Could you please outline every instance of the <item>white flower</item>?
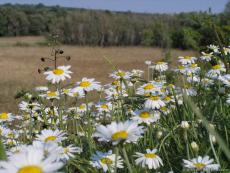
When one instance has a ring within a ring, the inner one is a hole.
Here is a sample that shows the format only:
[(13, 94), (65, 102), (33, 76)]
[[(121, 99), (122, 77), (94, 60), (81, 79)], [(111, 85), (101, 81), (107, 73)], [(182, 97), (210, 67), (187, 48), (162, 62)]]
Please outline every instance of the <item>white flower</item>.
[(168, 64), (165, 62), (159, 61), (155, 63), (153, 63), (155, 64), (150, 67), (151, 68), (159, 72), (162, 72), (167, 71), (168, 67)]
[(100, 103), (97, 105), (96, 106), (96, 107), (98, 111), (98, 112), (102, 113), (109, 112), (112, 110), (112, 106), (114, 106), (110, 103), (112, 102), (109, 102), (105, 103)]
[(74, 153), (75, 154), (76, 153), (80, 154), (82, 151), (82, 149), (78, 147), (74, 147), (73, 145), (70, 145), (66, 147), (61, 147), (61, 152), (59, 157), (60, 157), (59, 159), (63, 160), (61, 161), (66, 161), (70, 159), (71, 158), (75, 157)]
[(120, 78), (125, 79), (130, 79), (130, 75), (132, 75), (128, 72), (123, 71), (121, 70), (117, 70), (119, 71), (114, 71), (111, 75), (110, 73), (110, 77), (114, 78), (115, 79), (122, 79)]
[(159, 96), (151, 96), (148, 98), (147, 99), (144, 104), (145, 108), (148, 109), (158, 109), (165, 106), (165, 104), (161, 99)]
[(136, 153), (136, 157), (138, 157), (135, 161), (135, 162), (138, 166), (140, 163), (142, 167), (148, 166), (148, 169), (156, 169), (163, 165), (162, 159), (156, 154), (157, 150), (158, 149), (149, 150), (151, 149), (146, 149), (146, 153), (144, 154), (137, 152)]
[(78, 82), (77, 81), (77, 86), (70, 91), (73, 92), (81, 92), (85, 91), (88, 92), (94, 90), (99, 90), (101, 89), (101, 85), (99, 83), (101, 82), (96, 82), (94, 78), (90, 79), (86, 78), (83, 78), (82, 81)]
[(186, 56), (185, 57), (181, 56), (177, 58), (180, 59), (178, 61), (183, 65), (196, 63), (194, 62), (198, 59), (196, 57)]
[(45, 98), (50, 100), (51, 99), (60, 99), (60, 95), (58, 91), (47, 91), (46, 94), (42, 94), (39, 96), (44, 97), (45, 97)]
[(150, 124), (154, 122), (155, 122), (160, 119), (160, 115), (159, 112), (152, 112), (146, 109), (142, 110), (134, 110), (136, 111), (131, 113), (135, 116), (131, 117), (132, 120), (136, 121), (140, 124), (141, 123), (145, 123), (149, 125)]
[(54, 159), (56, 158), (50, 157), (45, 158), (43, 150), (38, 149), (31, 146), (29, 146), (25, 151), (19, 154), (13, 155), (10, 158), (6, 163), (6, 161), (0, 162), (0, 173), (57, 173), (57, 172), (63, 165), (63, 163), (54, 161), (56, 160)]
[(42, 92), (48, 91), (48, 87), (44, 86), (39, 86), (35, 88), (35, 91)]
[(227, 98), (227, 101), (226, 101), (229, 105), (230, 103), (230, 93)]
[(47, 75), (46, 80), (50, 81), (54, 84), (55, 83), (60, 83), (58, 82), (63, 81), (67, 78), (71, 78), (70, 74), (73, 72), (69, 71), (69, 70), (71, 66), (60, 66), (55, 69), (51, 71), (44, 72), (45, 75)]
[(198, 156), (197, 158), (194, 158), (190, 160), (183, 160), (184, 164), (184, 168), (185, 167), (192, 170), (201, 171), (215, 171), (219, 170), (220, 166), (219, 164), (212, 164), (214, 160), (213, 159), (209, 159), (209, 156), (205, 156), (205, 157)]
[(210, 53), (200, 52), (202, 53), (202, 57), (201, 55), (200, 59), (207, 62), (211, 61), (212, 56), (213, 58), (213, 53), (212, 52)]
[(220, 75), (222, 71), (223, 72), (226, 72), (226, 68), (225, 68), (224, 64), (220, 63), (222, 64), (217, 64), (211, 67), (213, 68), (210, 70), (209, 69), (208, 76), (209, 76), (214, 78)]
[(196, 142), (193, 141), (191, 144), (191, 148), (195, 151), (197, 152), (199, 149), (199, 147)]
[(10, 113), (9, 113), (4, 112), (0, 113), (0, 122), (9, 122), (13, 120), (14, 118), (14, 116)]
[(92, 166), (97, 168), (100, 169), (102, 168), (104, 172), (107, 172), (109, 169), (112, 173), (113, 172), (115, 167), (119, 168), (123, 168), (123, 161), (121, 157), (119, 156), (117, 156), (117, 162), (115, 166), (115, 162), (116, 156), (115, 154), (112, 154), (112, 150), (109, 151), (105, 153), (98, 151), (95, 152), (97, 153), (92, 156), (92, 161), (90, 162)]
[(54, 130), (49, 130), (45, 129), (40, 132), (42, 133), (38, 135), (37, 134), (36, 139), (39, 141), (47, 143), (48, 142), (58, 142), (56, 143), (60, 142), (65, 139), (64, 135), (66, 134), (62, 131), (58, 130), (59, 129), (52, 131)]
[(227, 74), (223, 76), (219, 76), (219, 80), (223, 82), (227, 87), (230, 87), (230, 74)]
[(219, 47), (215, 45), (212, 45), (212, 44), (207, 47), (212, 50), (212, 51), (216, 53), (221, 53), (219, 51)]
[(104, 141), (108, 142), (110, 141), (114, 144), (112, 145), (116, 145), (121, 142), (129, 143), (133, 142), (135, 143), (141, 137), (144, 132), (143, 127), (138, 125), (136, 122), (131, 121), (127, 121), (125, 122), (121, 122), (115, 123), (117, 122), (112, 122), (111, 124), (104, 126), (105, 125), (100, 125), (96, 127), (96, 131), (93, 136), (98, 138), (98, 141)]
[(134, 69), (131, 71), (131, 75), (134, 77), (141, 77), (143, 75), (144, 71), (136, 69)]

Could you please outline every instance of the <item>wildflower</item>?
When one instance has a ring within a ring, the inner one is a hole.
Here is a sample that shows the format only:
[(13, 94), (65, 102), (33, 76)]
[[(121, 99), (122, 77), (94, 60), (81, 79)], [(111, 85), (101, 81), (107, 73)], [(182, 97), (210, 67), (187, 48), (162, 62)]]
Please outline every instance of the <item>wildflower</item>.
[(186, 56), (185, 57), (181, 56), (177, 58), (179, 59), (179, 62), (183, 65), (196, 63), (194, 62), (198, 59), (196, 57)]
[(158, 109), (165, 106), (165, 104), (161, 99), (159, 96), (151, 96), (148, 98), (147, 99), (144, 104), (146, 109)]
[(159, 72), (162, 72), (167, 71), (168, 67), (168, 64), (167, 63), (162, 61), (157, 61), (159, 62), (153, 63), (155, 64), (150, 67), (151, 68)]
[(52, 155), (51, 156), (46, 158), (45, 159), (43, 150), (40, 150), (31, 146), (30, 146), (23, 152), (19, 154), (13, 155), (12, 155), (8, 161), (4, 161), (0, 162), (0, 172), (3, 173), (56, 173), (63, 165), (64, 164), (60, 162), (56, 162)]
[(128, 72), (123, 71), (119, 70), (117, 71), (116, 71), (111, 74), (110, 73), (110, 77), (111, 77), (117, 80), (122, 78), (123, 79), (127, 79), (125, 80), (130, 79), (130, 73)]
[(157, 150), (158, 149), (149, 150), (151, 149), (146, 149), (146, 153), (145, 154), (137, 152), (136, 153), (136, 157), (138, 157), (135, 161), (135, 162), (137, 165), (141, 164), (143, 168), (144, 167), (147, 166), (149, 170), (150, 169), (156, 169), (163, 165), (162, 159), (156, 154)]
[(131, 72), (131, 76), (134, 77), (141, 77), (143, 75), (144, 71), (136, 69), (133, 69)]
[(97, 110), (101, 113), (110, 112), (112, 110), (112, 106), (111, 102), (106, 102), (108, 103), (100, 103), (97, 105), (96, 106)]
[(208, 71), (208, 76), (215, 78), (216, 77), (220, 75), (221, 73), (222, 72), (226, 72), (226, 68), (225, 68), (224, 64), (217, 64), (213, 66), (212, 65), (212, 69)]
[(145, 64), (149, 66), (149, 64), (150, 66), (152, 62), (148, 60), (147, 61), (146, 59)]
[(153, 81), (150, 81), (150, 82), (143, 85), (137, 89), (137, 94), (141, 95), (150, 94), (150, 93), (153, 94), (159, 93), (161, 89), (162, 85), (162, 84), (157, 83)]
[(208, 62), (211, 61), (212, 56), (213, 58), (213, 53), (212, 52), (210, 53), (201, 52), (202, 54), (203, 55), (199, 58), (203, 61), (204, 61)]
[(210, 49), (215, 53), (221, 53), (219, 51), (219, 47), (215, 45), (212, 45), (212, 44), (207, 47)]
[(184, 164), (184, 168), (185, 167), (191, 170), (202, 171), (215, 171), (219, 170), (220, 166), (219, 164), (212, 164), (214, 160), (213, 159), (209, 159), (209, 156), (205, 156), (205, 157), (198, 156), (197, 158), (194, 158), (190, 160), (183, 160)]
[(54, 84), (55, 83), (60, 83), (58, 82), (63, 81), (67, 78), (71, 78), (70, 74), (73, 72), (69, 71), (69, 70), (71, 66), (60, 66), (55, 69), (51, 71), (44, 72), (45, 75), (47, 75), (46, 80), (50, 81)]
[(112, 122), (111, 124), (104, 126), (105, 125), (100, 125), (96, 127), (96, 131), (93, 136), (98, 138), (98, 141), (104, 141), (108, 142), (110, 141), (114, 144), (112, 145), (116, 145), (121, 142), (128, 143), (134, 142), (135, 143), (141, 137), (144, 132), (143, 127), (138, 125), (136, 122), (131, 121), (127, 121), (125, 122), (121, 122), (115, 123), (117, 122)]
[(37, 135), (36, 139), (39, 141), (46, 142), (44, 143), (51, 142), (60, 142), (66, 138), (64, 137), (65, 133), (63, 131), (57, 130), (49, 130), (45, 129), (41, 131), (41, 134)]
[(228, 87), (230, 87), (230, 74), (225, 74), (227, 75), (219, 76), (219, 80), (223, 82), (223, 84), (224, 84)]
[(14, 118), (12, 114), (10, 113), (9, 113), (4, 112), (0, 113), (0, 122), (9, 122), (13, 120)]
[(119, 156), (117, 156), (117, 162), (115, 166), (115, 162), (116, 156), (115, 154), (112, 154), (112, 150), (109, 151), (105, 153), (98, 151), (95, 152), (97, 153), (92, 156), (92, 161), (90, 162), (92, 166), (97, 168), (99, 169), (103, 169), (104, 172), (107, 172), (109, 169), (112, 173), (115, 167), (119, 168), (123, 168), (123, 161), (121, 157)]
[(46, 94), (43, 94), (39, 96), (44, 97), (49, 100), (52, 99), (60, 99), (60, 95), (58, 91), (47, 91)]
[(160, 114), (157, 112), (152, 112), (146, 109), (142, 110), (134, 110), (136, 111), (132, 113), (134, 116), (130, 118), (140, 124), (141, 123), (145, 123), (149, 125), (150, 124), (154, 122), (155, 122), (160, 119)]
[(100, 90), (101, 86), (98, 81), (97, 83), (94, 78), (90, 79), (86, 78), (83, 78), (82, 81), (78, 82), (77, 81), (77, 86), (74, 88), (73, 88), (72, 92), (77, 92), (84, 91), (88, 92), (94, 90)]
[(73, 145), (70, 145), (66, 147), (61, 147), (60, 159), (63, 161), (66, 161), (70, 159), (71, 158), (75, 157), (74, 153), (75, 154), (76, 153), (80, 154), (82, 151), (82, 149), (78, 147), (74, 147)]
[(35, 91), (40, 92), (44, 92), (48, 91), (48, 87), (44, 86), (39, 86), (35, 88)]

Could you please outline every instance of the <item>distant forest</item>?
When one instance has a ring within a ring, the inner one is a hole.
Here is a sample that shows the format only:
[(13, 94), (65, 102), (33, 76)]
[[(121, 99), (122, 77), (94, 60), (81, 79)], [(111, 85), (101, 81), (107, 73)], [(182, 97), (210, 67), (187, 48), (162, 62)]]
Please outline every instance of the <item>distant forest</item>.
[(42, 4), (34, 5), (14, 5), (8, 4), (0, 5), (0, 36), (15, 36), (38, 35), (43, 35), (48, 36), (52, 34), (56, 34), (59, 35), (60, 41), (65, 44), (85, 45), (96, 46), (127, 46), (131, 45), (152, 46), (167, 48), (198, 49), (212, 43), (215, 43), (217, 39), (217, 33), (224, 44), (229, 44), (230, 39), (230, 1), (223, 12), (219, 14), (212, 14), (210, 8), (209, 12), (198, 12), (174, 14), (148, 14), (125, 12), (116, 12), (97, 10), (92, 10), (58, 7), (60, 6), (47, 7)]

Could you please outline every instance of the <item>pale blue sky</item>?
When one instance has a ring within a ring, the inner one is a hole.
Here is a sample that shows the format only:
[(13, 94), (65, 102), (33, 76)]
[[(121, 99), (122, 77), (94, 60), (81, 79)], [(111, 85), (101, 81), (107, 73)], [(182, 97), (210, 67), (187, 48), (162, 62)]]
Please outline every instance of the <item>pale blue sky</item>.
[(48, 5), (57, 5), (69, 7), (87, 8), (92, 9), (105, 9), (117, 11), (133, 11), (138, 12), (159, 13), (168, 13), (196, 11), (207, 11), (210, 6), (215, 14), (224, 10), (224, 7), (228, 0), (0, 0), (0, 4), (7, 3), (33, 4), (42, 3)]

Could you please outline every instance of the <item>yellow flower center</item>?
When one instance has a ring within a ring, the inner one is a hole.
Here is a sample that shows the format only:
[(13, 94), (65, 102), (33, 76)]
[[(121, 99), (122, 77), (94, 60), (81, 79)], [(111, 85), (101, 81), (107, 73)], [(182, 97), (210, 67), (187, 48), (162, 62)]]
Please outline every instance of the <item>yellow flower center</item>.
[(5, 120), (9, 119), (8, 118), (8, 113), (1, 113), (0, 115), (0, 119)]
[(185, 56), (184, 59), (189, 60), (193, 59), (192, 58), (191, 56)]
[(119, 85), (119, 81), (116, 80), (112, 82), (112, 85), (116, 86)]
[(182, 70), (186, 68), (183, 66), (178, 66), (178, 69)]
[(217, 70), (221, 69), (221, 65), (217, 64), (218, 65), (214, 65), (212, 68), (212, 69)]
[(158, 101), (159, 99), (159, 97), (157, 96), (152, 96), (151, 95), (150, 100), (154, 101)]
[(111, 165), (113, 162), (111, 159), (107, 158), (102, 158), (101, 161), (102, 163), (107, 165)]
[(171, 99), (171, 98), (167, 96), (163, 99), (166, 101), (170, 101)]
[(92, 84), (88, 81), (82, 81), (80, 84), (81, 87), (88, 87)]
[(148, 84), (144, 86), (144, 90), (149, 90), (154, 88), (156, 87), (152, 84)]
[(150, 117), (150, 113), (145, 111), (146, 112), (141, 112), (139, 116), (144, 119), (145, 118), (149, 118)]
[(126, 139), (128, 137), (128, 133), (124, 130), (122, 131), (117, 132), (112, 135), (112, 139), (113, 141), (122, 139)]
[(50, 136), (46, 138), (45, 141), (45, 142), (54, 141), (58, 138), (55, 136)]
[(70, 90), (66, 89), (63, 89), (63, 92), (64, 94), (68, 94)]
[(31, 166), (25, 166), (19, 169), (17, 173), (43, 173), (42, 169), (40, 167), (33, 165), (29, 165)]
[(125, 76), (125, 72), (117, 72), (117, 76), (124, 77)]
[(56, 94), (58, 93), (49, 91), (47, 94), (48, 97), (54, 97), (58, 95)]
[(53, 70), (53, 73), (56, 75), (62, 75), (64, 72), (64, 70), (60, 69), (57, 69)]
[(199, 168), (199, 170), (204, 168), (206, 165), (203, 163), (195, 163), (194, 165), (198, 170)]
[(108, 109), (108, 105), (104, 104), (100, 106), (102, 107), (100, 108), (107, 109)]
[(157, 155), (152, 153), (147, 153), (143, 155), (147, 158), (152, 158), (150, 159), (156, 158)]
[(191, 63), (190, 68), (196, 68), (197, 66), (197, 64), (192, 64)]
[(82, 110), (85, 109), (86, 106), (84, 105), (80, 105), (79, 108), (80, 109)]
[(160, 65), (164, 64), (164, 62), (160, 61), (155, 64)]

